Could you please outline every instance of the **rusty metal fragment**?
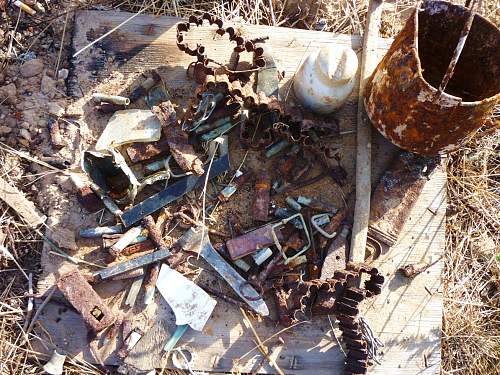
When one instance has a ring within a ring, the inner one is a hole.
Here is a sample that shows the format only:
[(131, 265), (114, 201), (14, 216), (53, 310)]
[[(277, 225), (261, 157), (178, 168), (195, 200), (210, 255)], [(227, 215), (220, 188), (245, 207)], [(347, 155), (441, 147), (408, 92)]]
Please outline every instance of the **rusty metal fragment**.
[(169, 144), (168, 140), (164, 139), (160, 139), (159, 141), (146, 143), (135, 143), (125, 149), (132, 163), (136, 163), (153, 158), (153, 157), (165, 154), (169, 151)]
[(428, 269), (431, 265), (432, 264), (424, 263), (419, 263), (415, 264), (409, 264), (405, 266), (398, 269), (404, 276), (411, 279)]
[(369, 231), (369, 235), (375, 239), (390, 247), (396, 243), (400, 233), (427, 180), (429, 175), (436, 167), (439, 159), (424, 157), (408, 152), (401, 152), (393, 162), (389, 169), (383, 175), (372, 196), (370, 211)]
[(113, 324), (116, 318), (112, 312), (93, 289), (86, 279), (77, 269), (61, 276), (57, 282), (58, 287), (65, 297), (71, 304), (81, 315), (86, 324), (95, 332), (99, 332)]
[(182, 169), (187, 172), (192, 172), (199, 176), (201, 176), (204, 172), (203, 163), (195, 152), (193, 147), (188, 142), (188, 138), (186, 133), (182, 131), (180, 127), (176, 125), (176, 113), (174, 108), (170, 101), (166, 101), (152, 108), (152, 112), (157, 116), (161, 123), (164, 135), (167, 139), (171, 154)]
[(60, 131), (59, 122), (55, 119), (49, 117), (48, 124), (48, 126), (50, 138), (51, 143), (53, 147), (58, 149), (64, 147), (65, 145)]
[(255, 182), (255, 192), (252, 213), (254, 220), (261, 221), (265, 222), (268, 221), (269, 215), (270, 191), (271, 187), (271, 179), (269, 173), (266, 171), (261, 171), (258, 175)]
[(456, 47), (460, 40), (461, 33), (471, 11), (462, 6), (443, 1), (425, 1), (420, 10), (416, 8), (403, 30), (398, 34), (389, 50), (367, 83), (365, 105), (368, 114), (374, 126), (394, 144), (406, 150), (425, 155), (434, 155), (441, 151), (446, 152), (457, 148), (472, 135), (474, 131), (483, 125), (500, 99), (500, 48), (500, 30), (482, 16), (476, 14), (465, 44), (445, 91), (441, 94), (438, 89), (448, 68)]
[[(233, 239), (228, 240), (226, 243), (227, 249), (232, 260), (238, 259), (255, 252), (260, 249), (273, 245), (274, 241), (272, 234), (272, 225), (270, 224), (259, 228), (255, 230), (242, 235)], [(280, 242), (284, 239), (281, 232), (277, 230), (276, 234)]]

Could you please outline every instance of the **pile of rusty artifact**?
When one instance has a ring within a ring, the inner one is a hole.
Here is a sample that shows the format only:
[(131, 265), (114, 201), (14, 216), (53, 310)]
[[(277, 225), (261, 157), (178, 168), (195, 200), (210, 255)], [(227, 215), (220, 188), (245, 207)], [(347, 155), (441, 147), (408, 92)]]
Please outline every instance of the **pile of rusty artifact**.
[[(352, 217), (352, 198), (345, 207), (338, 208), (320, 198), (286, 194), (286, 208), (271, 204), (271, 196), (278, 196), (327, 178), (342, 186), (347, 176), (335, 154), (324, 141), (325, 136), (338, 136), (337, 124), (317, 117), (297, 107), (287, 108), (278, 96), (278, 73), (265, 38), (245, 40), (231, 27), (224, 28), (221, 20), (207, 14), (177, 24), (177, 44), (180, 50), (196, 58), (187, 70), (200, 85), (180, 120), (167, 94), (161, 90), (160, 77), (155, 71), (127, 98), (108, 95), (93, 95), (100, 111), (114, 113), (93, 149), (83, 153), (81, 173), (72, 177), (79, 190), (79, 201), (89, 211), (94, 212), (104, 205), (116, 218), (116, 225), (81, 229), (80, 236), (84, 238), (100, 238), (107, 255), (108, 266), (88, 276), (77, 270), (60, 276), (57, 285), (66, 298), (80, 313), (94, 335), (109, 329), (108, 336), (115, 337), (121, 326), (124, 341), (117, 355), (124, 360), (144, 334), (114, 314), (90, 284), (135, 277), (124, 304), (129, 307), (138, 306), (137, 296), (144, 290), (143, 306), (152, 303), (157, 288), (176, 315), (177, 330), (165, 345), (164, 351), (170, 352), (188, 327), (201, 331), (217, 303), (210, 294), (251, 310), (262, 316), (270, 315), (269, 303), (275, 302), (274, 317), (285, 327), (317, 315), (333, 315), (338, 319), (347, 351), (346, 374), (365, 374), (373, 359), (373, 349), (363, 330), (358, 307), (364, 299), (381, 293), (384, 278), (377, 269), (365, 264), (348, 263), (348, 240)], [(384, 245), (393, 245), (428, 175), (436, 165), (436, 161), (403, 151), (382, 179), (374, 194), (369, 231), (368, 254), (370, 259), (376, 258)], [(207, 226), (204, 217), (218, 206), (230, 200), (246, 184), (254, 187), (252, 208), (248, 210), (255, 226), (244, 229), (234, 216), (227, 217), (228, 235)], [(230, 64), (221, 65), (208, 58), (202, 45), (191, 47), (185, 42), (187, 33), (204, 23), (217, 26), (216, 32), (235, 44)], [(191, 253), (197, 253), (223, 278), (240, 300), (197, 285), (183, 275), (185, 258)], [(273, 171), (238, 168), (231, 170), (228, 145), (230, 132), (238, 137), (242, 148), (260, 151), (268, 160), (280, 154)], [(168, 247), (163, 238), (178, 225), (187, 230), (172, 246)], [(149, 110), (126, 109), (129, 103), (143, 97)], [(253, 52), (253, 62), (243, 67), (238, 58), (242, 51)], [(321, 165), (323, 172), (311, 177), (312, 165)], [(212, 247), (209, 234), (223, 240)], [(180, 200), (186, 195), (190, 195), (189, 205)], [(208, 187), (216, 189), (212, 194), (207, 193)], [(220, 184), (208, 184), (216, 178)], [(196, 190), (202, 194), (189, 194)]]

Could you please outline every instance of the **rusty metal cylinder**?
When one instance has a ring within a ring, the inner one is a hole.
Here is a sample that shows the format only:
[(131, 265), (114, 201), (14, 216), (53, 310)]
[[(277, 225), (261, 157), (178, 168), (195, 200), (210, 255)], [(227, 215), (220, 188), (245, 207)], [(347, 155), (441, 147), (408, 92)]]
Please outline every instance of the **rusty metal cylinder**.
[(368, 114), (374, 126), (390, 141), (403, 149), (425, 155), (434, 155), (438, 153), (452, 151), (468, 140), (473, 133), (486, 122), (500, 98), (500, 30), (484, 18), (476, 14), (452, 76), (447, 85), (445, 91), (439, 94), (438, 89), (447, 71), (454, 54), (457, 44), (463, 42), (462, 31), (470, 14), (467, 8), (442, 1), (427, 1), (422, 4), (422, 8), (416, 9), (394, 41), (386, 54), (367, 83), (365, 105)]

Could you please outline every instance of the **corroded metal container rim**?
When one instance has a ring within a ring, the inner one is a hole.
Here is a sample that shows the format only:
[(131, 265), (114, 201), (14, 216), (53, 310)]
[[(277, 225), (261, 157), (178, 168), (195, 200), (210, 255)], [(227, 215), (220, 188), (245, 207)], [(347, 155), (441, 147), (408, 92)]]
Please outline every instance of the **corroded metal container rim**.
[[(420, 79), (433, 94), (436, 99), (437, 97), (438, 89), (429, 83), (424, 77), (422, 73), (422, 69), (421, 60), (419, 54), (418, 32), (419, 30), (419, 13), (427, 11), (425, 8), (421, 9), (417, 5), (412, 16), (414, 19), (414, 39), (415, 47), (412, 51), (415, 55), (418, 68), (418, 75)], [(441, 95), (440, 104), (444, 105), (448, 100), (450, 108), (451, 107), (459, 104), (463, 106), (475, 106), (481, 103), (490, 102), (494, 102), (500, 99), (500, 92), (490, 97), (474, 101), (463, 101), (461, 97), (456, 96), (449, 94), (445, 90)], [(467, 17), (471, 11), (463, 6), (454, 4), (445, 1), (437, 0), (435, 1), (429, 1), (423, 4), (429, 3), (440, 4), (440, 11), (433, 14), (441, 12), (445, 12), (450, 8), (458, 8), (463, 11)], [(474, 18), (479, 17), (484, 22), (493, 28), (497, 28), (492, 22), (478, 14), (475, 14)]]

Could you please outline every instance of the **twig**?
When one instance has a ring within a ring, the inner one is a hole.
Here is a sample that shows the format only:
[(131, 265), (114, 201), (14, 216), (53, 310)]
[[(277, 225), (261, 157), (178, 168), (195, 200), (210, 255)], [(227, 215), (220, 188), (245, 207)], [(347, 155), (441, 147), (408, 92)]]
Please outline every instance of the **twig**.
[(37, 321), (39, 316), (45, 307), (49, 302), (56, 290), (57, 289), (55, 285), (53, 285), (49, 290), (44, 300), (40, 305), (36, 311), (36, 312), (28, 328), (25, 333), (25, 340), (28, 341), (28, 336), (31, 331), (32, 331), (34, 326)]
[(259, 350), (260, 350), (270, 363), (280, 375), (286, 375), (283, 371), (277, 364), (273, 358), (269, 356), (269, 352), (267, 347), (263, 345), (263, 343), (257, 333), (250, 320), (247, 316), (244, 310), (240, 308), (240, 310), (242, 314), (248, 323), (251, 330), (253, 334), (257, 341)]
[(23, 331), (27, 331), (26, 330), (29, 324), (31, 317), (33, 313), (33, 301), (34, 299), (32, 295), (33, 295), (33, 274), (31, 273), (29, 274), (28, 287), (28, 292), (30, 296), (28, 298), (27, 308), (25, 321), (23, 327)]
[(66, 15), (64, 23), (62, 36), (59, 49), (57, 61), (55, 69), (54, 76), (57, 79), (62, 52), (63, 49), (65, 36), (68, 19), (70, 13), (68, 12)]

